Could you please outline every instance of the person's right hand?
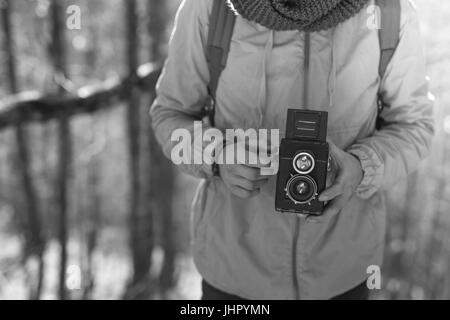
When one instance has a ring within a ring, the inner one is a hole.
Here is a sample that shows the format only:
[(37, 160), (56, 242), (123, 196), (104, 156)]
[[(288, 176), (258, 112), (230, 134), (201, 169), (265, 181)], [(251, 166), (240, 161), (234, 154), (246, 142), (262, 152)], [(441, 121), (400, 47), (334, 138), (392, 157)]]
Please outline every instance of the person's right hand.
[[(235, 148), (234, 157), (233, 161), (229, 162), (225, 161), (225, 163), (232, 163), (230, 164), (219, 164), (219, 170), (220, 176), (227, 187), (233, 195), (245, 199), (255, 196), (259, 193), (262, 186), (268, 183), (269, 176), (263, 175), (261, 169), (267, 166), (260, 164), (249, 163), (250, 155), (251, 153), (253, 156), (257, 155), (256, 151), (243, 142), (227, 144), (223, 150), (221, 155), (226, 159), (227, 157), (223, 155)], [(246, 155), (245, 160), (237, 158), (237, 154), (240, 152)]]
[(255, 196), (260, 193), (260, 188), (268, 182), (268, 176), (261, 176), (260, 172), (260, 168), (256, 167), (251, 167), (246, 165), (238, 164), (231, 165), (223, 164), (219, 165), (219, 169), (220, 175), (225, 184), (231, 192), (233, 194), (238, 197), (246, 199)]

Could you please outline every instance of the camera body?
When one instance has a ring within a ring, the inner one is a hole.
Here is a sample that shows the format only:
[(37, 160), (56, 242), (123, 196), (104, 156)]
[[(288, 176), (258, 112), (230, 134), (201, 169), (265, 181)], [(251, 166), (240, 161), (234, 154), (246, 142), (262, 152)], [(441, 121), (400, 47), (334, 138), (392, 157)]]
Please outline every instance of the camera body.
[(322, 214), (324, 210), (324, 203), (319, 201), (318, 197), (321, 192), (325, 190), (329, 155), (329, 146), (326, 141), (328, 112), (290, 109), (288, 111), (286, 131), (286, 138), (281, 141), (279, 154), (280, 160), (280, 164), (277, 179), (276, 200), (275, 206), (277, 211), (282, 212), (289, 212), (301, 215), (313, 215), (318, 216)]

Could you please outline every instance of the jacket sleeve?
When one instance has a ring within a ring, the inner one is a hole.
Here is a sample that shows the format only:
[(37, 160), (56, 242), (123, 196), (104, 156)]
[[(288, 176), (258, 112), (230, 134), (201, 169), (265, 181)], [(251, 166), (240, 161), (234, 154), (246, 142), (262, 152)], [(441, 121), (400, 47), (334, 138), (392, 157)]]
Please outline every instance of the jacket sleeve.
[(425, 60), (420, 39), (419, 21), (415, 10), (409, 1), (402, 1), (402, 24), (399, 45), (381, 82), (381, 93), (384, 101), (388, 106), (381, 114), (388, 124), (381, 130), (375, 132), (373, 136), (358, 141), (350, 147), (347, 151), (360, 159), (364, 173), (364, 178), (357, 190), (357, 195), (363, 198), (369, 198), (379, 190), (392, 185), (404, 178), (418, 166), (419, 161), (428, 155), (434, 131), (433, 111), (432, 110), (433, 104), (431, 96), (428, 91), (428, 83), (426, 77)]
[[(169, 42), (169, 54), (162, 73), (156, 87), (156, 98), (151, 108), (150, 113), (152, 120), (152, 125), (157, 139), (163, 149), (164, 154), (170, 158), (173, 146), (178, 142), (171, 142), (172, 133), (178, 129), (188, 130), (192, 136), (191, 143), (193, 149), (194, 133), (194, 121), (201, 121), (201, 111), (207, 95), (207, 85), (209, 81), (209, 72), (205, 54), (207, 27), (209, 21), (210, 1), (202, 0), (183, 0), (178, 10), (175, 21), (175, 26)], [(212, 175), (211, 165), (203, 164), (180, 164), (179, 168), (184, 172), (199, 178), (206, 178)]]

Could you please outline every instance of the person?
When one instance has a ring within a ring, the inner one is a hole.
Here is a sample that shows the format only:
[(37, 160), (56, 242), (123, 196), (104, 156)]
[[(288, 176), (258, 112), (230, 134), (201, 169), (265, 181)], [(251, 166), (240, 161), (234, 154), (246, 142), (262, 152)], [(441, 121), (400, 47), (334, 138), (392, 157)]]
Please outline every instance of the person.
[[(216, 96), (215, 128), (223, 131), (229, 128), (260, 128), (285, 130), (287, 108), (303, 108), (328, 112), (328, 137), (336, 177), (319, 198), (328, 203), (323, 215), (317, 219), (300, 218), (293, 214), (275, 213), (276, 176), (263, 176), (260, 169), (244, 164), (218, 164), (218, 175), (211, 164), (179, 164), (182, 171), (201, 179), (193, 204), (193, 251), (195, 263), (203, 279), (203, 299), (368, 299), (368, 289), (366, 284), (371, 268), (382, 265), (386, 220), (386, 211), (383, 193), (410, 173), (428, 153), (434, 132), (431, 100), (429, 95), (417, 13), (411, 1), (401, 0), (401, 25), (398, 45), (382, 79), (378, 72), (380, 53), (378, 31), (370, 25), (373, 0), (228, 0), (237, 16), (226, 67), (221, 75)], [(177, 13), (175, 27), (170, 40), (169, 54), (157, 86), (157, 96), (151, 109), (152, 122), (157, 138), (169, 158), (175, 142), (171, 140), (172, 131), (181, 128), (193, 131), (194, 121), (202, 118), (210, 77), (206, 54), (209, 20), (214, 0), (184, 0)], [(381, 114), (385, 124), (380, 130), (376, 129), (378, 92), (387, 106)], [(309, 72), (304, 72), (307, 58)]]

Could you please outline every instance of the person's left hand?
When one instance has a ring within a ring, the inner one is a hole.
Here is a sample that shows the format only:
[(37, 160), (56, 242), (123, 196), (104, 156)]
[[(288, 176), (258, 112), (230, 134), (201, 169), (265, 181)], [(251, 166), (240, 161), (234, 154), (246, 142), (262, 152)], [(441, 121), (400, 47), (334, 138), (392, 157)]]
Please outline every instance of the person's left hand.
[(336, 172), (336, 178), (331, 186), (326, 189), (319, 197), (319, 201), (329, 201), (325, 209), (323, 216), (329, 215), (332, 216), (340, 212), (345, 206), (351, 198), (354, 192), (361, 182), (363, 178), (363, 170), (360, 161), (352, 155), (342, 150), (329, 141), (330, 153)]

